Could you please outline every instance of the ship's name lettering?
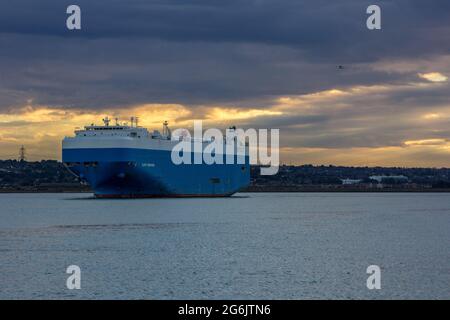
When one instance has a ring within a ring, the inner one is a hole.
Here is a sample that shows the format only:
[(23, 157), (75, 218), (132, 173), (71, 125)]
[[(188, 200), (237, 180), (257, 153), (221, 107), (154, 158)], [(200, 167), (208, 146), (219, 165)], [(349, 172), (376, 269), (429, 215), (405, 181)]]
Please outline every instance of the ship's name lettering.
[(155, 164), (153, 163), (142, 163), (142, 167), (155, 167)]

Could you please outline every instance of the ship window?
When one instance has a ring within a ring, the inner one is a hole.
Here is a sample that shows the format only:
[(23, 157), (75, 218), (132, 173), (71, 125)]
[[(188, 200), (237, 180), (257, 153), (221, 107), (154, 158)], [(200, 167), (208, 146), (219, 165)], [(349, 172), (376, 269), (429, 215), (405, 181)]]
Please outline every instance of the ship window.
[(242, 166), (241, 169), (241, 171), (245, 172), (246, 171), (246, 167), (244, 166)]
[(219, 184), (220, 182), (220, 178), (211, 178), (210, 181), (212, 184)]
[(84, 162), (83, 165), (85, 167), (96, 167), (98, 164), (98, 162)]

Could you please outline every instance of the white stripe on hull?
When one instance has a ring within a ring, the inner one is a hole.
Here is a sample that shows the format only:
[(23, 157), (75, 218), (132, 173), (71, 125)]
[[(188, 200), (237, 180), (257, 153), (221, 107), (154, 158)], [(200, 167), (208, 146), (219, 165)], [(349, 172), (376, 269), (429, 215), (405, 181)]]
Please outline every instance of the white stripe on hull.
[[(85, 137), (81, 138), (77, 137), (73, 138), (67, 136), (62, 143), (62, 149), (107, 149), (111, 148), (140, 149), (157, 150), (172, 151), (174, 146), (180, 142), (171, 140), (157, 139), (122, 137), (118, 138), (118, 137), (111, 138), (105, 137), (100, 138), (96, 137)], [(211, 143), (212, 142), (203, 142), (203, 148)], [(194, 151), (193, 144), (191, 150)], [(234, 149), (236, 150), (236, 145)]]

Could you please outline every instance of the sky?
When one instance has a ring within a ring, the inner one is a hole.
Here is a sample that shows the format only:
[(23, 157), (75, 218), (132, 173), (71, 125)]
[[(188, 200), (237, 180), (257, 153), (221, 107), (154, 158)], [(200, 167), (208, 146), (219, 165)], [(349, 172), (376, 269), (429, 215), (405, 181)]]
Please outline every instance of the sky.
[[(450, 167), (450, 0), (398, 0), (392, 1), (328, 0), (86, 0), (0, 0), (0, 159), (17, 158), (20, 146), (26, 146), (28, 160), (61, 159), (61, 138), (72, 135), (74, 129), (92, 123), (100, 124), (104, 116), (125, 118), (140, 116), (140, 125), (159, 130), (163, 121), (168, 120), (172, 128), (190, 128), (194, 119), (204, 120), (204, 127), (230, 127), (280, 129), (281, 161), (287, 164), (311, 164), (365, 166)], [(381, 7), (381, 30), (368, 30), (366, 8), (373, 3)], [(81, 8), (81, 30), (68, 30), (66, 8), (75, 3)]]

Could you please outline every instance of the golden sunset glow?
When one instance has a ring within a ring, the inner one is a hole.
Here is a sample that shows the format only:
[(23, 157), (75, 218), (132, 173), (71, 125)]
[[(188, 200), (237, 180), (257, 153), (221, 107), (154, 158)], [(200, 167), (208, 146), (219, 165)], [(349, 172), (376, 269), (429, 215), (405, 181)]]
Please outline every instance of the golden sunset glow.
[(428, 73), (422, 74), (424, 73), (419, 73), (419, 77), (420, 77), (429, 81), (434, 82), (444, 82), (448, 80), (448, 77), (438, 72), (430, 72), (432, 73)]
[(425, 114), (423, 117), (424, 119), (429, 120), (434, 120), (439, 119), (443, 116), (441, 114), (435, 113), (428, 113), (430, 114)]
[[(316, 165), (329, 164), (347, 166), (382, 166), (405, 167), (448, 167), (448, 159), (450, 156), (450, 145), (445, 144), (437, 148), (433, 146), (425, 145), (416, 145), (413, 147), (400, 147), (360, 148), (283, 148), (279, 150), (282, 157), (282, 162), (288, 164), (295, 164), (299, 163), (298, 158), (303, 163)], [(419, 152), (423, 152), (423, 156), (419, 158), (415, 156)]]
[(409, 83), (407, 84), (385, 85), (359, 86), (355, 86), (344, 89), (331, 89), (308, 94), (293, 96), (284, 96), (276, 99), (276, 104), (279, 109), (294, 108), (301, 107), (306, 109), (314, 107), (323, 103), (329, 103), (327, 107), (336, 107), (340, 101), (344, 102), (348, 99), (360, 97), (369, 97), (373, 95), (387, 94), (398, 91), (410, 91), (427, 90), (438, 84), (428, 83)]
[(444, 139), (423, 139), (421, 140), (417, 140), (405, 141), (405, 145), (410, 146), (422, 146), (424, 145), (433, 146), (446, 144), (448, 142)]
[(267, 110), (259, 109), (241, 110), (234, 108), (233, 109), (227, 108), (221, 108), (215, 107), (207, 112), (206, 118), (214, 122), (221, 121), (231, 121), (248, 119), (265, 116), (278, 116), (284, 114), (280, 111)]
[[(304, 119), (326, 119), (333, 127), (331, 131), (320, 123), (316, 125), (308, 121), (289, 124), (290, 130), (299, 130), (294, 140), (281, 126), (281, 143), (293, 144), (309, 141), (317, 141), (319, 145), (308, 147), (281, 147), (281, 161), (287, 163), (298, 163), (354, 165), (446, 166), (449, 159), (450, 142), (443, 138), (420, 138), (416, 135), (393, 146), (381, 146), (355, 147), (351, 145), (335, 146), (328, 141), (352, 136), (371, 141), (371, 134), (367, 133), (368, 127), (380, 127), (378, 132), (383, 133), (393, 129), (399, 121), (412, 126), (429, 126), (429, 132), (439, 133), (436, 123), (443, 123), (450, 111), (450, 105), (439, 106), (427, 113), (407, 112), (391, 117), (380, 117), (375, 109), (383, 106), (373, 105), (374, 113), (357, 115), (358, 108), (365, 108), (365, 101), (387, 96), (391, 93), (425, 91), (442, 84), (430, 80), (444, 79), (434, 75), (428, 77), (430, 82), (365, 86), (356, 86), (345, 88), (335, 88), (306, 94), (276, 97), (269, 101), (262, 107), (235, 107), (215, 105), (205, 105), (194, 108), (180, 104), (145, 104), (130, 106), (124, 108), (84, 109), (66, 109), (55, 107), (33, 105), (31, 99), (25, 106), (14, 111), (0, 113), (0, 136), (2, 147), (0, 154), (3, 158), (17, 158), (18, 150), (21, 144), (26, 145), (28, 160), (36, 160), (48, 158), (60, 159), (62, 137), (72, 135), (75, 128), (91, 124), (102, 124), (102, 119), (107, 116), (114, 122), (117, 117), (122, 124), (129, 122), (130, 116), (139, 116), (139, 125), (151, 129), (161, 130), (162, 122), (168, 120), (171, 128), (191, 128), (193, 119), (204, 120), (204, 128), (211, 127), (223, 128), (232, 125), (241, 125), (245, 128), (252, 127), (253, 123), (267, 123), (278, 120), (289, 123), (291, 118)], [(328, 146), (320, 146), (324, 140)]]
[(307, 106), (307, 105), (315, 102), (331, 100), (341, 97), (347, 96), (351, 94), (351, 92), (337, 89), (331, 89), (314, 93), (296, 96), (281, 97), (276, 100), (280, 107), (303, 106)]
[(114, 124), (116, 117), (122, 125), (128, 123), (131, 116), (139, 116), (139, 126), (161, 130), (162, 124), (166, 119), (173, 128), (180, 127), (188, 128), (192, 126), (192, 119), (204, 120), (207, 125), (211, 127), (225, 121), (234, 124), (237, 120), (254, 119), (260, 117), (281, 115), (283, 112), (259, 109), (241, 110), (234, 108), (222, 108), (218, 107), (202, 108), (202, 114), (194, 114), (188, 107), (177, 104), (145, 104), (118, 110), (64, 110), (55, 108), (26, 106), (13, 113), (0, 113), (0, 137), (2, 145), (0, 155), (5, 158), (16, 158), (18, 149), (22, 144), (26, 146), (29, 160), (35, 160), (45, 158), (60, 158), (61, 141), (63, 137), (73, 135), (73, 130), (90, 124), (102, 125), (102, 119), (109, 116)]

